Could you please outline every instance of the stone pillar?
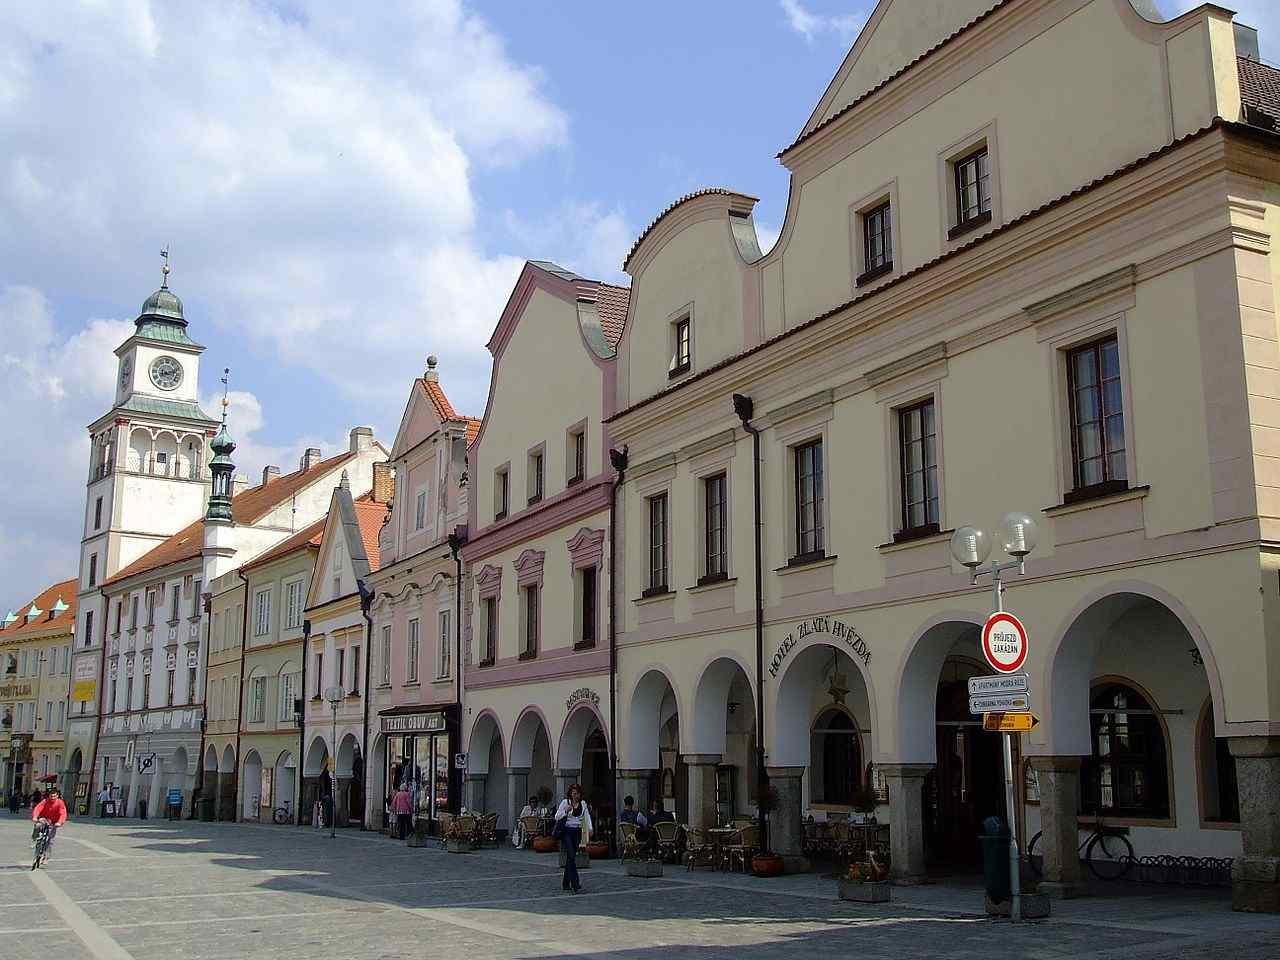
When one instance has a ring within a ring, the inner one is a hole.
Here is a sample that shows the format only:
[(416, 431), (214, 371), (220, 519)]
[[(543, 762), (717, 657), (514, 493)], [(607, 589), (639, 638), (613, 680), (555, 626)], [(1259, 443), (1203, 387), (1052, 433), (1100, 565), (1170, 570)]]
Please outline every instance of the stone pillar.
[(561, 768), (553, 771), (556, 792), (551, 804), (553, 811), (560, 801), (565, 798), (569, 787), (573, 784), (581, 782), (581, 770), (573, 768)]
[[(1086, 890), (1079, 850), (1078, 809), (1081, 757), (1030, 757), (1032, 767), (1037, 773), (1040, 796), (1041, 837), (1036, 851), (1043, 856), (1043, 878), (1039, 885), (1040, 892), (1059, 899), (1083, 895)], [(1020, 837), (1022, 849), (1026, 850), (1030, 837)]]
[(637, 809), (647, 815), (649, 800), (649, 788), (652, 777), (655, 771), (651, 769), (619, 769), (618, 773), (619, 783), (619, 795), (616, 801), (619, 812), (623, 809), (622, 800), (629, 795), (634, 797)]
[(152, 776), (147, 808), (149, 818), (163, 818), (165, 811), (163, 807), (162, 784), (165, 776), (163, 772), (165, 764), (160, 764), (159, 770)]
[(925, 778), (934, 769), (932, 764), (887, 763), (878, 765), (885, 775), (888, 786), (890, 813), (891, 879), (895, 884), (906, 885), (918, 884), (926, 881), (924, 838), (923, 786)]
[(469, 811), (475, 813), (486, 813), (491, 812), (484, 809), (487, 780), (488, 774), (468, 773), (465, 775), (466, 783), (464, 795), (464, 802)]
[(717, 754), (689, 754), (682, 758), (687, 769), (688, 781), (688, 824), (691, 829), (707, 828), (715, 825), (716, 766), (723, 759)]
[(518, 822), (519, 813), (527, 802), (529, 796), (528, 779), (530, 771), (530, 767), (507, 767), (508, 797), (508, 815), (513, 831)]
[(1230, 737), (1229, 748), (1235, 761), (1241, 821), (1243, 856), (1234, 860), (1232, 870), (1232, 907), (1236, 911), (1280, 913), (1280, 801), (1280, 737)]
[(810, 865), (803, 853), (803, 826), (802, 822), (803, 778), (806, 767), (766, 767), (769, 784), (777, 794), (777, 806), (769, 816), (769, 844), (772, 851), (783, 859), (785, 873), (808, 872)]

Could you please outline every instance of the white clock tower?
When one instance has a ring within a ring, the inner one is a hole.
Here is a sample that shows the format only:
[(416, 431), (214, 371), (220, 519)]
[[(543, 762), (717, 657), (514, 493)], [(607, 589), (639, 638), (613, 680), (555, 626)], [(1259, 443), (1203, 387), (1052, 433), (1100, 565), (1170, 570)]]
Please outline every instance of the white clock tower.
[(113, 407), (89, 427), (91, 448), (79, 573), (80, 579), (67, 756), (74, 765), (73, 753), (79, 748), (83, 765), (91, 762), (94, 733), (91, 722), (97, 713), (102, 678), (98, 677), (99, 651), (113, 612), (104, 609), (99, 587), (105, 580), (170, 536), (201, 517), (209, 493), (209, 444), (219, 423), (200, 410), (198, 399), (199, 358), (205, 349), (189, 337), (181, 300), (168, 289), (167, 251), (162, 286), (143, 303), (133, 334), (115, 350), (119, 366)]

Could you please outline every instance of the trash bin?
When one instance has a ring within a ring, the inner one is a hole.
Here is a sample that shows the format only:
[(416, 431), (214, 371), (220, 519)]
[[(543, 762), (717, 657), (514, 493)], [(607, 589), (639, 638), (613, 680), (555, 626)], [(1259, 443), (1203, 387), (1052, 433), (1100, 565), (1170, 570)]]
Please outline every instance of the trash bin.
[(212, 822), (214, 819), (215, 805), (213, 797), (202, 796), (199, 801), (200, 817), (201, 821)]
[(1001, 818), (994, 816), (985, 819), (982, 824), (984, 832), (979, 838), (983, 852), (984, 884), (988, 897), (994, 902), (999, 903), (1010, 899), (1011, 891), (1009, 853), (1010, 832)]
[(138, 807), (139, 819), (143, 820), (147, 819), (147, 799), (139, 799)]

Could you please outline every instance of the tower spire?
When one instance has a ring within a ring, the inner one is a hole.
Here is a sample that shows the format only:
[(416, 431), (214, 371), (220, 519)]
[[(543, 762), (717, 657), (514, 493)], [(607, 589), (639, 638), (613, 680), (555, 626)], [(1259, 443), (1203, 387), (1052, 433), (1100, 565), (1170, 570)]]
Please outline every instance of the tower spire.
[(221, 428), (210, 444), (215, 457), (209, 462), (212, 479), (207, 511), (205, 517), (206, 521), (231, 521), (233, 517), (231, 506), (232, 494), (232, 475), (235, 467), (230, 455), (237, 447), (227, 430), (229, 367), (224, 369), (221, 379), (223, 386)]
[(170, 255), (168, 245), (166, 245), (160, 252), (163, 261), (162, 268), (162, 284), (161, 289), (167, 289), (167, 282), (168, 276), (171, 271), (169, 260)]

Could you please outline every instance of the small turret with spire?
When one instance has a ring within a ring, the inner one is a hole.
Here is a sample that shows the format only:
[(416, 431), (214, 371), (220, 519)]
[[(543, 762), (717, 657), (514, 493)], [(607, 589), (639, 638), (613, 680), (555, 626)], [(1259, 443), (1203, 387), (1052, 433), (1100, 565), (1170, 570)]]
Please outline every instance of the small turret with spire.
[(231, 458), (236, 446), (227, 429), (229, 368), (225, 368), (221, 381), (224, 387), (220, 430), (211, 443), (211, 448), (214, 454), (209, 466), (212, 477), (211, 492), (205, 517), (206, 521), (232, 522), (232, 482), (235, 466)]

